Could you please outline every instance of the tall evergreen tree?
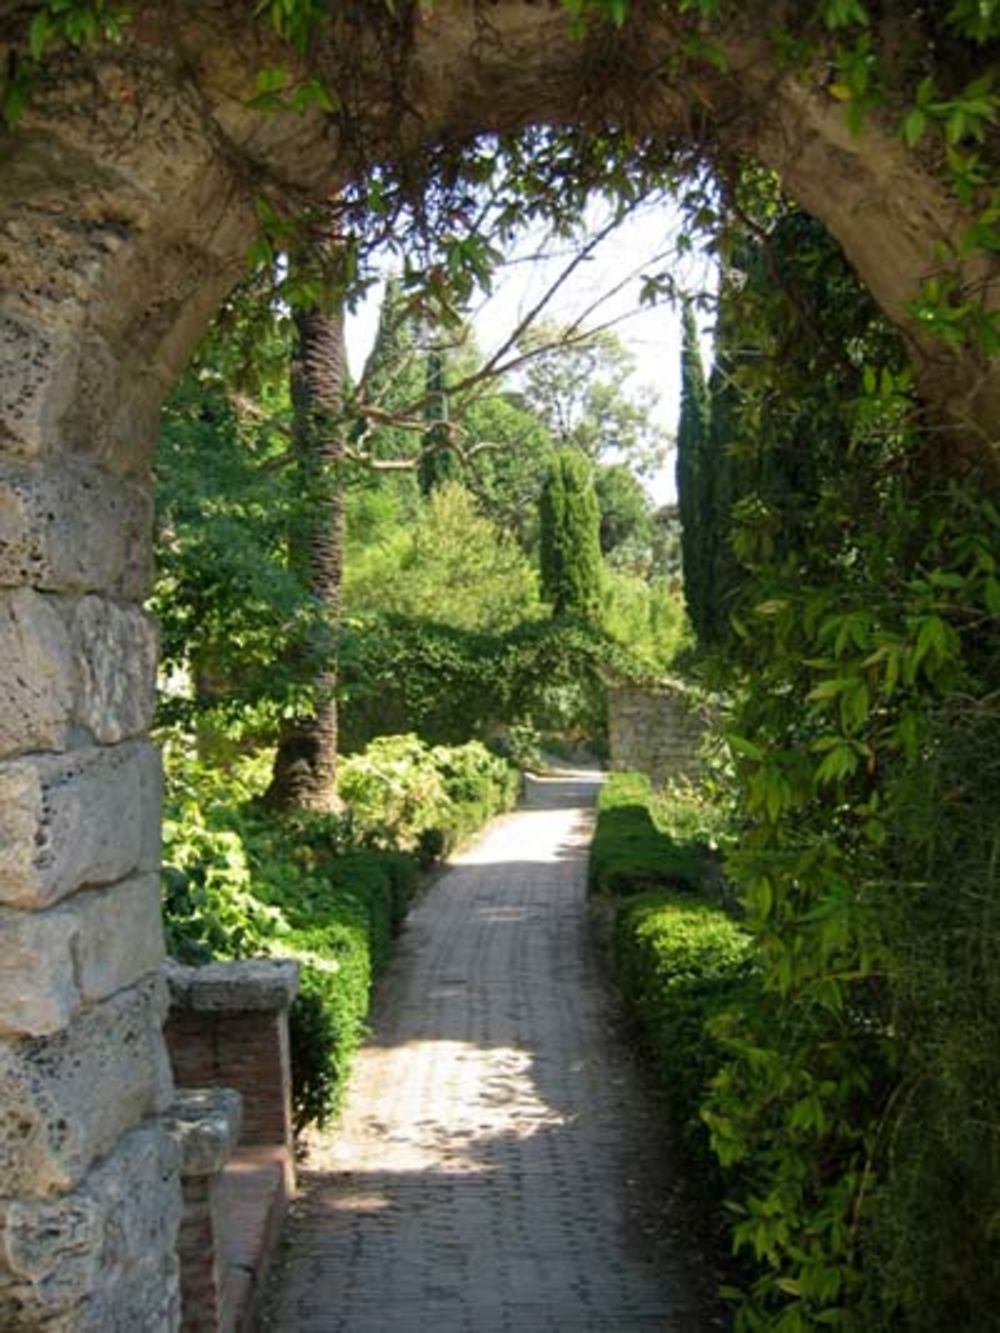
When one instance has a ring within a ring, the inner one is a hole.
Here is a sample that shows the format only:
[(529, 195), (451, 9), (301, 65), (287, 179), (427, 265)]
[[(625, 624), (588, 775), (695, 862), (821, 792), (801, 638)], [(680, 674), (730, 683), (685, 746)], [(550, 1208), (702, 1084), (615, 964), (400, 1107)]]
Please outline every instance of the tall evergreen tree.
[(570, 615), (593, 620), (599, 612), (602, 569), (600, 542), (600, 513), (588, 462), (577, 449), (566, 447), (557, 452), (542, 492), (540, 507), (541, 533), (541, 573), (543, 597), (551, 603), (554, 616)]
[(445, 356), (433, 346), (426, 355), (426, 401), (425, 416), (428, 426), (423, 438), (423, 452), (420, 459), (419, 474), (421, 491), (426, 495), (447, 481), (456, 480), (459, 472), (456, 455), (447, 445), (449, 408), (446, 381)]
[(710, 400), (698, 340), (697, 328), (691, 306), (686, 302), (683, 312), (683, 333), (681, 363), (681, 398), (677, 440), (676, 476), (681, 527), (681, 548), (684, 588), (690, 618), (698, 639), (703, 642), (708, 636), (710, 613), (710, 574), (715, 536), (712, 523), (712, 470), (710, 464)]
[[(420, 332), (418, 322), (407, 308), (401, 283), (397, 275), (391, 275), (386, 281), (375, 338), (364, 369), (363, 386), (365, 401), (382, 411), (413, 417), (417, 412), (426, 391), (424, 361), (420, 348)], [(396, 458), (415, 457), (421, 445), (419, 433), (386, 422), (371, 429), (365, 442), (365, 452), (376, 458)]]

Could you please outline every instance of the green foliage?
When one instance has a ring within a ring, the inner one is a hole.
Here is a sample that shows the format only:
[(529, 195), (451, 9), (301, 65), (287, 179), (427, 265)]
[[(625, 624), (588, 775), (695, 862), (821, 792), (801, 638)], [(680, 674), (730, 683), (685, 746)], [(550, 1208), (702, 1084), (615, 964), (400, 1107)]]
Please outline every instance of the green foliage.
[(713, 487), (715, 479), (711, 446), (711, 407), (701, 356), (694, 314), (690, 304), (686, 304), (683, 313), (683, 336), (681, 370), (681, 398), (677, 440), (676, 478), (681, 526), (681, 544), (685, 597), (691, 622), (699, 639), (704, 641), (713, 604), (710, 569), (716, 536), (713, 521)]
[(643, 892), (625, 900), (616, 913), (613, 943), (616, 979), (628, 1009), (636, 1017), (662, 1083), (674, 1121), (682, 1129), (697, 1171), (717, 1188), (706, 1128), (699, 1115), (710, 1083), (725, 1059), (724, 1046), (708, 1029), (708, 1023), (751, 992), (753, 967), (751, 941), (745, 931), (720, 907), (687, 893), (680, 897), (668, 892)]
[(640, 774), (610, 774), (598, 800), (598, 815), (588, 863), (588, 881), (591, 891), (619, 896), (659, 889), (696, 893), (706, 884), (718, 879), (710, 852), (699, 843), (677, 840), (672, 833), (659, 828), (654, 820), (648, 780)]
[[(350, 811), (353, 826), (367, 838), (381, 844), (406, 848), (437, 846), (440, 853), (451, 848), (495, 814), (511, 807), (517, 797), (518, 777), (516, 770), (475, 741), (456, 747), (429, 747), (413, 734), (380, 736), (361, 753), (342, 760), (338, 772), (338, 792)], [(433, 830), (437, 836), (431, 840), (426, 836)]]
[(551, 603), (554, 617), (574, 616), (586, 621), (596, 619), (599, 606), (602, 566), (599, 538), (599, 513), (588, 463), (575, 449), (563, 448), (556, 455), (542, 491), (540, 511), (541, 527), (541, 572), (543, 596)]
[(899, 1024), (898, 1080), (885, 1126), (887, 1167), (872, 1192), (865, 1237), (869, 1257), (861, 1318), (871, 1328), (904, 1324), (917, 1333), (929, 1333), (941, 1327), (986, 1328), (1000, 1306), (1000, 1271), (995, 1244), (1000, 1217), (1000, 1146), (995, 1115), (1000, 1089), (996, 1036), (1000, 1013), (1000, 897), (997, 808), (1000, 717), (994, 692), (979, 699), (959, 694), (943, 700), (922, 722), (919, 758), (895, 779), (884, 818), (887, 826), (886, 853), (899, 870), (879, 904), (882, 929), (891, 947), (887, 962), (894, 1020)]
[(735, 1243), (759, 1265), (737, 1313), (737, 1329), (987, 1327), (996, 1305), (997, 1140), (984, 1109), (1000, 1077), (992, 1033), (998, 1018), (993, 860), (996, 843), (994, 746), (1000, 520), (991, 504), (937, 482), (922, 459), (902, 353), (832, 246), (807, 218), (772, 216), (767, 239), (735, 251), (747, 280), (726, 299), (727, 334), (742, 354), (730, 360), (732, 446), (739, 462), (733, 545), (744, 567), (733, 617), (739, 690), (729, 741), (741, 784), (744, 833), (726, 868), (739, 887), (762, 978), (757, 996), (716, 1019), (713, 1030), (728, 1052), (705, 1113), (716, 1151), (730, 1175)]
[(652, 504), (644, 488), (632, 472), (624, 464), (602, 465), (596, 469), (594, 483), (600, 516), (600, 543), (602, 553), (606, 558), (614, 554), (615, 563), (633, 567), (648, 564), (648, 551), (652, 537)]
[(344, 602), (347, 614), (382, 612), (415, 619), (438, 618), (459, 629), (500, 633), (541, 615), (536, 573), (513, 538), (501, 531), (482, 512), (474, 496), (455, 481), (436, 485), (408, 523), (390, 514), (387, 522), (349, 544), (345, 571)]
[(480, 448), (470, 459), (465, 476), (466, 485), (475, 493), (485, 514), (503, 531), (513, 535), (523, 550), (533, 559), (537, 559), (539, 532), (538, 504), (543, 484), (551, 463), (552, 441), (547, 429), (514, 393), (479, 395), (466, 409), (463, 420), (467, 443), (471, 449)]
[(706, 1029), (708, 1021), (751, 992), (753, 968), (751, 940), (724, 904), (713, 848), (729, 840), (729, 812), (704, 788), (684, 783), (654, 795), (645, 776), (637, 773), (612, 773), (600, 792), (590, 866), (590, 887), (622, 898), (615, 910), (613, 944), (616, 979), (628, 1009), (637, 1020), (662, 1082), (674, 1121), (684, 1132), (691, 1158), (703, 1183), (717, 1194), (720, 1182), (709, 1151), (708, 1134), (699, 1114), (710, 1083), (724, 1060), (724, 1045)]
[(652, 671), (663, 672), (687, 643), (689, 630), (682, 601), (677, 591), (663, 579), (649, 581), (635, 574), (606, 569), (603, 581), (601, 599), (601, 623), (606, 632)]
[(441, 828), (443, 845), (447, 847), (460, 842), (496, 814), (514, 808), (520, 792), (520, 772), (513, 764), (493, 753), (480, 743), (473, 741), (457, 747), (435, 747), (433, 751), (434, 760), (442, 777), (450, 808), (448, 824)]
[(668, 440), (652, 415), (656, 400), (649, 392), (630, 388), (627, 383), (634, 370), (634, 360), (614, 333), (605, 331), (584, 337), (539, 319), (521, 341), (521, 352), (530, 353), (521, 387), (522, 400), (542, 424), (557, 448), (575, 448), (594, 464), (609, 458), (644, 475), (662, 467)]
[(170, 683), (161, 709), (166, 718), (198, 716), (203, 726), (231, 735), (273, 730), (282, 712), (303, 696), (302, 671), (290, 670), (289, 645), (321, 640), (322, 621), (288, 558), (287, 532), (303, 520), (304, 500), (281, 464), (288, 444), (281, 423), (287, 400), (283, 391), (264, 391), (263, 401), (274, 410), (266, 424), (238, 410), (216, 372), (203, 365), (182, 377), (163, 409), (156, 483), (158, 566), (153, 608), (160, 620), (163, 673)]
[(264, 955), (296, 958), (302, 964), (300, 993), (291, 1012), (293, 1103), (297, 1126), (324, 1119), (335, 1109), (349, 1071), (351, 1056), (362, 1038), (372, 982), (387, 958), (391, 936), (401, 920), (415, 883), (413, 863), (394, 854), (353, 849), (348, 829), (331, 816), (265, 813), (253, 800), (265, 787), (270, 770), (266, 755), (244, 761), (225, 775), (193, 760), (186, 747), (175, 738), (168, 748), (166, 818), (164, 828), (164, 911), (168, 951), (179, 960), (198, 964), (214, 958), (243, 958)]
[(426, 495), (449, 482), (457, 481), (458, 461), (453, 450), (449, 446), (448, 423), (449, 409), (444, 358), (440, 351), (432, 347), (427, 354), (425, 364), (425, 417), (427, 428), (423, 441), (423, 452), (420, 460), (419, 475), (421, 490)]
[(488, 740), (512, 727), (530, 723), (540, 729), (576, 733), (579, 737), (601, 738), (606, 723), (604, 675), (625, 679), (642, 674), (642, 665), (599, 629), (576, 622), (526, 622), (501, 635), (464, 631), (445, 624), (382, 616), (352, 619), (345, 625), (341, 644), (342, 742), (346, 752), (363, 746), (377, 734), (412, 730), (429, 743), (459, 743), (471, 736)]
[(189, 743), (175, 736), (168, 746), (166, 818), (164, 828), (164, 894), (167, 941), (170, 955), (190, 963), (265, 955), (297, 958), (301, 965), (301, 990), (291, 1012), (293, 1099), (297, 1126), (323, 1121), (338, 1107), (354, 1052), (364, 1036), (372, 986), (385, 963), (416, 886), (416, 861), (394, 850), (402, 843), (418, 844), (421, 831), (438, 831), (437, 854), (467, 835), (498, 810), (509, 808), (517, 796), (518, 773), (478, 745), (430, 751), (409, 737), (390, 738), (345, 765), (344, 793), (358, 804), (342, 817), (301, 812), (278, 815), (258, 803), (271, 772), (268, 753), (236, 760), (223, 772), (193, 760)]

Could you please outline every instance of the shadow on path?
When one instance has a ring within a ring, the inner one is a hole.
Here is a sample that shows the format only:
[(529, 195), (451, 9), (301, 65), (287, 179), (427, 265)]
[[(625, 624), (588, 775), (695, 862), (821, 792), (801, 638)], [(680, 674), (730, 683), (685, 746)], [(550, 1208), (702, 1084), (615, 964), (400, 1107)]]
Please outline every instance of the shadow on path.
[(343, 1115), (336, 1126), (313, 1140), (267, 1304), (266, 1326), (284, 1333), (478, 1333), (658, 1329), (697, 1333), (720, 1326), (684, 1229), (687, 1223), (662, 1131), (662, 1111), (630, 1058), (587, 925), (584, 878), (598, 775), (585, 773), (528, 782), (525, 807), (497, 822), (451, 866), (411, 915), (375, 1006), (372, 1037), (360, 1054)]

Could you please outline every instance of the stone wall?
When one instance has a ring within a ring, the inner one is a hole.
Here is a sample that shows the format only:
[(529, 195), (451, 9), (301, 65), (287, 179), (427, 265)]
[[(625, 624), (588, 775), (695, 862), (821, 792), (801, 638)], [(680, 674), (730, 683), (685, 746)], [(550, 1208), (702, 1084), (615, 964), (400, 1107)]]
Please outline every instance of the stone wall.
[(664, 685), (653, 690), (631, 687), (613, 687), (608, 689), (608, 721), (611, 768), (618, 771), (634, 770), (646, 773), (657, 787), (669, 778), (697, 776), (700, 770), (699, 749), (708, 724), (708, 718), (694, 706), (685, 692), (678, 687)]
[(0, 1183), (0, 1326), (5, 1329), (168, 1330), (178, 1319), (176, 1239), (181, 1203), (175, 1147), (158, 1118), (173, 1101), (173, 1082), (161, 1031), (166, 1010), (159, 882), (161, 772), (158, 752), (146, 739), (154, 703), (156, 630), (135, 601), (146, 589), (149, 509), (125, 487), (119, 502), (111, 499), (112, 486), (86, 468), (5, 466), (0, 461)]

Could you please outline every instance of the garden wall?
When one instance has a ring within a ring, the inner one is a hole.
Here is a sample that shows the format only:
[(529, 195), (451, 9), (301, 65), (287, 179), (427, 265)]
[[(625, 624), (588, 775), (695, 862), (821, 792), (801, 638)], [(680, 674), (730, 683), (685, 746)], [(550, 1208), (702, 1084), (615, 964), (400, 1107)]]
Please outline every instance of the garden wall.
[(647, 775), (654, 786), (660, 786), (667, 778), (697, 776), (701, 768), (699, 749), (708, 725), (708, 718), (679, 687), (663, 685), (655, 688), (621, 686), (608, 688), (608, 725), (611, 768), (616, 771), (638, 771)]

